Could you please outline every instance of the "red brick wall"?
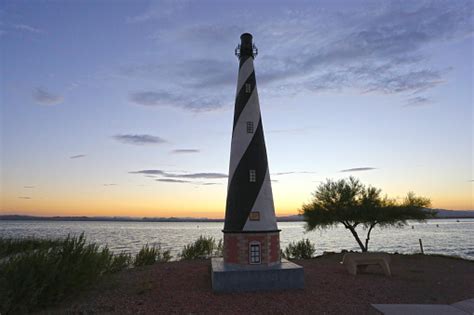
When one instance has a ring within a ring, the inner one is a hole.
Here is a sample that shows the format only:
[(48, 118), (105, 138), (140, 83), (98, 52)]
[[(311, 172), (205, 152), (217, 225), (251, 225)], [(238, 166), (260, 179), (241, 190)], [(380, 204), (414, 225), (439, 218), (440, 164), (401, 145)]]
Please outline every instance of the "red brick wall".
[(272, 232), (268, 233), (224, 233), (224, 259), (225, 263), (246, 265), (250, 265), (249, 258), (249, 247), (251, 242), (256, 241), (260, 243), (261, 249), (261, 264), (268, 265), (274, 264), (280, 262), (280, 255), (279, 232)]

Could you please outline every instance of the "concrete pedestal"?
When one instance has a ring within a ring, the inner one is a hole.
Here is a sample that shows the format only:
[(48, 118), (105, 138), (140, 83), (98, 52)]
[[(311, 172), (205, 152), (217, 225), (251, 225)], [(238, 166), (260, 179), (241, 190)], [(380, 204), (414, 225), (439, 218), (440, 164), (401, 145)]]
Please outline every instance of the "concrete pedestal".
[(225, 264), (222, 258), (212, 258), (211, 263), (212, 268), (211, 272), (213, 292), (231, 292), (254, 291), (280, 290), (293, 289), (304, 289), (304, 271), (303, 267), (284, 259), (279, 263), (271, 266), (261, 265), (237, 265)]

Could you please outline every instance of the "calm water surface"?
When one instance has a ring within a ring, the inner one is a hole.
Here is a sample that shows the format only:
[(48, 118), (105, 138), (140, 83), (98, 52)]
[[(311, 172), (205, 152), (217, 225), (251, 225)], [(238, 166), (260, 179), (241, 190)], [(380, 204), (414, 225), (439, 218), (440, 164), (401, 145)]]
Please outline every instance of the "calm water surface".
[[(0, 237), (32, 237), (52, 238), (65, 237), (68, 233), (77, 235), (84, 232), (88, 240), (103, 245), (107, 245), (115, 252), (124, 252), (136, 253), (146, 243), (159, 245), (166, 249), (170, 249), (173, 255), (177, 256), (182, 247), (202, 235), (211, 236), (217, 240), (222, 238), (223, 223), (208, 222), (204, 223), (188, 222), (133, 222), (49, 221), (0, 221)], [(368, 249), (390, 252), (409, 253), (419, 252), (419, 246), (418, 239), (422, 239), (425, 253), (433, 253), (455, 255), (474, 260), (474, 219), (446, 219), (444, 220), (430, 220), (425, 223), (412, 223), (405, 228), (373, 229)], [(305, 232), (303, 222), (280, 222), (278, 225), (281, 230), (281, 247), (285, 248), (289, 242), (307, 238), (315, 243), (318, 255), (324, 251), (359, 250), (358, 245), (348, 230), (340, 226), (324, 231)], [(359, 233), (363, 237), (365, 233)]]

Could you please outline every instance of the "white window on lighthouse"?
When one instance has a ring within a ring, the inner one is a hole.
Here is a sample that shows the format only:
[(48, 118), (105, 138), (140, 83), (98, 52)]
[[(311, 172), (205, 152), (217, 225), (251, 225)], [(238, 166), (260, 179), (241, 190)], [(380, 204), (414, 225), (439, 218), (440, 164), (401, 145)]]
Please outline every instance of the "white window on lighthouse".
[(254, 125), (253, 121), (247, 121), (246, 124), (247, 130), (246, 128), (247, 132), (248, 133), (254, 133)]
[(245, 93), (251, 93), (251, 85), (250, 83), (246, 83), (245, 86)]
[(256, 182), (256, 170), (249, 170), (249, 182)]
[(249, 263), (252, 264), (261, 264), (261, 247), (259, 242), (254, 242), (256, 241), (249, 243)]

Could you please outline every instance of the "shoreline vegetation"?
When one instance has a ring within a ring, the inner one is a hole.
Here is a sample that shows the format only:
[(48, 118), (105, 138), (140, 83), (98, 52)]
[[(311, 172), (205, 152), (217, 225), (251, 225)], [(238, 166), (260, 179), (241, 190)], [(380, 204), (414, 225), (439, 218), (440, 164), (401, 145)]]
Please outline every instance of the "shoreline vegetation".
[[(106, 247), (87, 242), (82, 233), (78, 236), (68, 236), (64, 239), (10, 238), (0, 238), (0, 313), (5, 314), (38, 311), (57, 305), (94, 285), (115, 274), (151, 265), (157, 265), (156, 269), (172, 260), (183, 261), (200, 261), (222, 255), (222, 240), (217, 241), (213, 238), (202, 236), (185, 246), (177, 257), (172, 257), (169, 250), (164, 250), (157, 246), (144, 245), (140, 251), (135, 255), (126, 252), (114, 253)], [(282, 250), (282, 256), (288, 259), (310, 259), (324, 256), (339, 255), (336, 253), (326, 253), (321, 256), (314, 257), (314, 245), (307, 238), (297, 242), (292, 242), (286, 249)], [(472, 262), (459, 257), (433, 255), (433, 257), (454, 258), (460, 260)], [(408, 257), (411, 255), (402, 255)]]
[[(9, 215), (0, 215), (0, 221), (8, 221), (6, 220), (15, 221), (99, 221), (122, 222), (224, 222), (224, 219), (203, 218), (183, 217), (118, 217), (96, 216), (42, 216), (20, 215), (13, 214)], [(433, 219), (470, 219), (474, 218), (474, 210), (455, 210), (431, 209), (437, 211), (437, 215)], [(290, 215), (277, 217), (277, 222), (304, 222), (304, 218), (303, 215)]]
[(78, 236), (69, 235), (63, 239), (17, 238), (0, 238), (0, 314), (25, 313), (42, 309), (53, 305), (89, 286), (108, 274), (116, 273), (126, 269), (167, 262), (173, 259), (186, 260), (205, 259), (222, 254), (222, 240), (216, 241), (211, 237), (200, 236), (197, 240), (185, 246), (178, 257), (172, 257), (169, 250), (164, 250), (157, 246), (145, 244), (135, 256), (126, 252), (114, 253), (106, 247), (87, 242), (85, 236), (82, 234)]

